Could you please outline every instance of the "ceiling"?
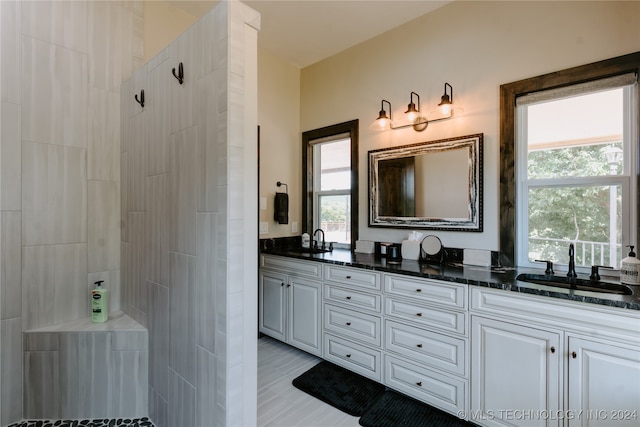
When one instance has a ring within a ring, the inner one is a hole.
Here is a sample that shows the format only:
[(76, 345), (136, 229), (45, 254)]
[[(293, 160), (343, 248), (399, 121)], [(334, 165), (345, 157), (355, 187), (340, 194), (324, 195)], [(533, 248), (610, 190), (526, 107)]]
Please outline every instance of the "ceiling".
[[(261, 14), (261, 29), (259, 33), (259, 44), (260, 48), (300, 68), (305, 67), (378, 35), (436, 9), (452, 1), (427, 0), (255, 0), (243, 1)], [(201, 17), (220, 1), (204, 1), (173, 0), (170, 4), (195, 17)]]

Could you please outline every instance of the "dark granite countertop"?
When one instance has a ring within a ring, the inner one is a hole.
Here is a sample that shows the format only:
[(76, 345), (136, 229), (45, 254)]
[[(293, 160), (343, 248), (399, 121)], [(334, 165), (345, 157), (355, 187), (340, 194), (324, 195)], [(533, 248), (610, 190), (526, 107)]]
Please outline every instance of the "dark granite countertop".
[[(385, 258), (376, 257), (372, 254), (355, 253), (345, 250), (336, 249), (331, 252), (313, 254), (287, 249), (270, 249), (261, 251), (262, 253), (315, 261), (378, 271), (466, 284), (534, 295), (635, 310), (640, 310), (640, 287), (633, 287), (633, 295), (622, 295), (575, 290), (536, 284), (515, 280), (519, 273), (543, 273), (543, 270), (520, 269), (469, 266), (456, 263), (442, 265), (421, 263), (415, 260), (403, 260), (397, 263), (388, 262)], [(615, 284), (616, 278), (603, 278), (604, 280)]]

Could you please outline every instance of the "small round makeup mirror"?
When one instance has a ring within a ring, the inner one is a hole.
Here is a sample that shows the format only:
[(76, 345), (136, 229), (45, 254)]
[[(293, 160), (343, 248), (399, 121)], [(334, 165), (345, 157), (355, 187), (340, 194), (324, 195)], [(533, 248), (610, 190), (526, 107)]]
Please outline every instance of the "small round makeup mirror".
[(441, 240), (437, 236), (433, 235), (428, 235), (421, 241), (421, 258), (423, 261), (432, 262), (442, 263), (444, 259), (444, 252)]

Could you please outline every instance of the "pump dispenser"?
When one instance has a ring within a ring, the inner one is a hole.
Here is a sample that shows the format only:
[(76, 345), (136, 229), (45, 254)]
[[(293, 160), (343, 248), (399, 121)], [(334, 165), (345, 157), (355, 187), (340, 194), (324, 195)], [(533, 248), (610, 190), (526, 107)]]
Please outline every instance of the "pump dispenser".
[(633, 251), (634, 247), (629, 245), (630, 249), (628, 256), (621, 260), (620, 277), (621, 283), (632, 285), (636, 285), (640, 286), (640, 261), (636, 257), (636, 253)]
[(91, 292), (91, 303), (92, 313), (91, 318), (93, 323), (105, 323), (108, 319), (108, 291), (102, 287), (103, 281), (96, 281), (94, 284), (97, 286)]

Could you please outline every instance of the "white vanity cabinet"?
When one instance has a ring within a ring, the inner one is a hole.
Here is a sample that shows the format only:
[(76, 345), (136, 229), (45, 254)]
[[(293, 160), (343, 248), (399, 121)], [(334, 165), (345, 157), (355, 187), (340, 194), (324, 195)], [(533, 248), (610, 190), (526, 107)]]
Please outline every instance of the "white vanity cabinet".
[(487, 425), (540, 426), (549, 425), (558, 425), (558, 421), (550, 422), (541, 418), (530, 417), (523, 419), (502, 411), (516, 410), (547, 411), (554, 414), (562, 407), (561, 346), (561, 332), (535, 328), (530, 325), (518, 324), (490, 319), (478, 316), (472, 316), (472, 342), (471, 411), (480, 416), (475, 418), (486, 418), (483, 423)]
[(606, 340), (568, 336), (569, 377), (568, 390), (569, 408), (584, 415), (581, 420), (577, 419), (569, 420), (569, 426), (592, 425), (640, 425), (640, 350), (636, 347), (613, 343)]
[(321, 309), (322, 295), (321, 264), (274, 256), (265, 255), (261, 257), (261, 268), (259, 272), (259, 331), (265, 334), (315, 355), (322, 356), (322, 334)]
[(382, 355), (381, 278), (380, 273), (357, 268), (334, 265), (324, 265), (324, 274), (323, 333), (324, 347), (324, 358), (336, 364), (377, 381), (381, 381), (381, 371)]
[(472, 335), (471, 409), (472, 421), (484, 425), (536, 426), (589, 425), (637, 425), (640, 421), (640, 313), (636, 311), (520, 294), (484, 288), (472, 288), (471, 293)]
[(384, 274), (384, 305), (385, 329), (384, 352), (384, 383), (388, 386), (429, 404), (454, 414), (467, 409), (469, 387), (467, 285), (395, 274)]

